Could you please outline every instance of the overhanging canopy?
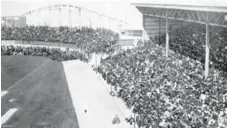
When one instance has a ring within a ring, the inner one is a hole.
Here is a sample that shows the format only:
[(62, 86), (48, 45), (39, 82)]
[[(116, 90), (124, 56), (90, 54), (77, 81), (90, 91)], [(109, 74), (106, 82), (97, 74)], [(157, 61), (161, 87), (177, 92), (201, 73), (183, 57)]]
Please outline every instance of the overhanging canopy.
[(227, 6), (207, 6), (187, 5), (183, 5), (165, 4), (161, 4), (141, 3), (132, 3), (132, 5), (136, 6), (136, 7), (142, 14), (146, 16), (150, 16), (164, 18), (179, 20), (183, 21), (194, 22), (198, 23), (207, 24), (215, 26), (227, 27)]
[(223, 12), (227, 13), (227, 6), (206, 6), (202, 5), (204, 6), (200, 5), (185, 5), (169, 4), (157, 4), (141, 3), (132, 3), (132, 5), (143, 7), (148, 7), (159, 8), (174, 9), (186, 10), (197, 11), (201, 11), (216, 12)]
[[(207, 25), (206, 26), (206, 34), (205, 39), (206, 37), (205, 52), (206, 50), (205, 59), (205, 78), (207, 78), (209, 73), (209, 60), (210, 62), (209, 55), (209, 50), (210, 52), (209, 43), (210, 42), (209, 27), (211, 25), (215, 26), (226, 27), (227, 29), (227, 4), (224, 4), (224, 6), (211, 6), (212, 2), (208, 6), (204, 5), (190, 5), (166, 4), (161, 4), (153, 3), (147, 2), (149, 3), (133, 3), (132, 5), (136, 6), (136, 7), (143, 15), (144, 16), (149, 16), (161, 18), (165, 18), (166, 20), (166, 31), (165, 29), (166, 35), (166, 55), (168, 58), (169, 44), (169, 24), (168, 19), (179, 20), (183, 21), (199, 23)], [(180, 3), (184, 3), (182, 2), (178, 0), (179, 2)], [(166, 3), (166, 1), (163, 2)]]

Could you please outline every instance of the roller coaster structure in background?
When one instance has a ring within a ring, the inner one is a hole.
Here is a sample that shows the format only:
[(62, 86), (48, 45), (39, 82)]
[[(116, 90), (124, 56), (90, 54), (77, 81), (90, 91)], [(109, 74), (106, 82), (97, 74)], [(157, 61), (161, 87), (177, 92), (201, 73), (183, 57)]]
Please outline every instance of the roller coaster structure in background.
[(60, 4), (56, 5), (52, 5), (43, 7), (29, 11), (24, 14), (21, 15), (26, 18), (26, 22), (28, 26), (32, 25), (37, 26), (42, 26), (46, 25), (47, 26), (56, 26), (54, 27), (61, 26), (67, 26), (71, 27), (78, 26), (87, 26), (96, 28), (97, 27), (103, 27), (116, 30), (117, 29), (122, 26), (128, 24), (127, 22), (107, 15), (106, 14), (102, 14), (100, 13), (86, 8), (68, 4)]

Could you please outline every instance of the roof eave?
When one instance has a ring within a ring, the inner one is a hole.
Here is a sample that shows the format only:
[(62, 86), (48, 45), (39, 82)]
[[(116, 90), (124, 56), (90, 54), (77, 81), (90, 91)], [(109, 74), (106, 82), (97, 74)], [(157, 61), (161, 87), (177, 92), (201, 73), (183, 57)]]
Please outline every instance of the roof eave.
[(162, 4), (154, 4), (138, 3), (130, 3), (133, 5), (137, 7), (145, 7), (158, 8), (173, 9), (188, 10), (195, 11), (199, 11), (214, 12), (222, 12), (227, 13), (227, 7), (215, 6), (202, 6), (186, 5), (178, 5)]

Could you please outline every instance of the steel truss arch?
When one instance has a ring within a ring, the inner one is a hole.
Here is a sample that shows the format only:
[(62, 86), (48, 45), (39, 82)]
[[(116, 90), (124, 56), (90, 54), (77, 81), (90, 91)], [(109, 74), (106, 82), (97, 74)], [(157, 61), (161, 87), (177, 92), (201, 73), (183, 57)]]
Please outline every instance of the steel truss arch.
[(22, 15), (22, 16), (26, 16), (30, 15), (34, 13), (40, 12), (46, 10), (52, 11), (53, 10), (66, 10), (71, 11), (76, 10), (80, 12), (80, 11), (84, 11), (95, 14), (99, 16), (105, 17), (111, 20), (115, 20), (119, 22), (124, 24), (128, 24), (128, 22), (112, 17), (108, 16), (104, 14), (102, 14), (98, 12), (85, 8), (79, 6), (67, 4), (59, 4), (57, 5), (52, 5), (43, 7), (29, 11), (23, 14)]

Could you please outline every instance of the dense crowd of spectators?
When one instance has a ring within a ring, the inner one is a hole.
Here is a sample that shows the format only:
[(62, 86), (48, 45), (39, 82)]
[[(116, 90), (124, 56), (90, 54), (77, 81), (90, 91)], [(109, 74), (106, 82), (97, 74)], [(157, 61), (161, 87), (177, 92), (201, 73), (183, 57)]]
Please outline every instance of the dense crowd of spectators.
[[(139, 126), (149, 128), (149, 127), (162, 128), (182, 128), (186, 127), (195, 128), (225, 128), (227, 125), (227, 39), (227, 29), (221, 29), (211, 38), (210, 49), (211, 66), (208, 78), (204, 79), (205, 39), (205, 28), (201, 26), (196, 26), (191, 25), (184, 26), (170, 33), (170, 50), (170, 54), (168, 58), (165, 57), (165, 48), (161, 47), (165, 45), (165, 35), (154, 39), (155, 43), (147, 42), (143, 45), (130, 50), (123, 51), (117, 54), (108, 57), (101, 61), (100, 66), (96, 69), (102, 76), (113, 88), (113, 93), (122, 98), (128, 107), (133, 109), (133, 111), (136, 115), (136, 121)], [(115, 45), (118, 39), (118, 35), (106, 29), (94, 29), (83, 27), (79, 29), (77, 28), (59, 27), (61, 28), (41, 27), (9, 28), (2, 26), (2, 39), (36, 41), (42, 41), (67, 43), (71, 43), (84, 50), (93, 53), (113, 53), (113, 45)], [(56, 60), (64, 60), (79, 59), (87, 62), (89, 59), (89, 54), (88, 56), (76, 51), (62, 51), (56, 48), (46, 48), (11, 46), (2, 46), (2, 55), (11, 55), (16, 54), (42, 56), (46, 56)]]
[(53, 60), (59, 61), (76, 60), (80, 60), (86, 62), (88, 62), (90, 58), (88, 54), (84, 54), (79, 52), (79, 51), (72, 50), (66, 49), (68, 50), (62, 50), (59, 48), (40, 47), (35, 47), (29, 46), (31, 47), (16, 46), (11, 45), (7, 46), (1, 46), (1, 55), (3, 56), (16, 55), (33, 56), (39, 56), (48, 57), (52, 59)]
[(76, 27), (72, 28), (66, 27), (61, 26), (61, 27), (36, 26), (29, 26), (21, 28), (11, 27), (9, 27), (2, 25), (1, 30), (1, 39), (4, 40), (22, 40), (30, 42), (31, 41), (40, 41), (53, 42), (57, 42), (71, 44), (75, 44), (77, 48), (94, 53), (109, 53), (107, 54), (114, 52), (113, 46), (116, 44), (119, 39), (118, 34), (110, 30), (102, 28), (93, 29), (88, 27), (82, 27), (78, 28)]
[(220, 72), (218, 77), (215, 69), (210, 69), (210, 75), (206, 80), (203, 78), (204, 70), (201, 62), (171, 51), (169, 58), (165, 58), (165, 49), (157, 44), (148, 43), (141, 47), (130, 50), (108, 57), (102, 61), (101, 65), (96, 69), (102, 76), (112, 87), (115, 93), (124, 100), (128, 107), (133, 109), (133, 111), (136, 115), (137, 124), (142, 127), (168, 128), (166, 127), (179, 128), (189, 127), (194, 128), (224, 128), (227, 124), (227, 76), (224, 72)]
[[(171, 49), (181, 54), (200, 61), (203, 63), (205, 62), (205, 35), (206, 31), (205, 30), (205, 26), (198, 24), (194, 23), (189, 25), (180, 27), (180, 28), (170, 32), (170, 38), (169, 42), (170, 48)], [(210, 44), (209, 46), (210, 50), (210, 54), (211, 66), (213, 66), (217, 69), (227, 71), (227, 30), (226, 28), (222, 28), (214, 27), (215, 32), (211, 33), (210, 34)], [(154, 43), (155, 42), (161, 45), (165, 46), (165, 35), (161, 35), (160, 38), (157, 35), (154, 39)]]

